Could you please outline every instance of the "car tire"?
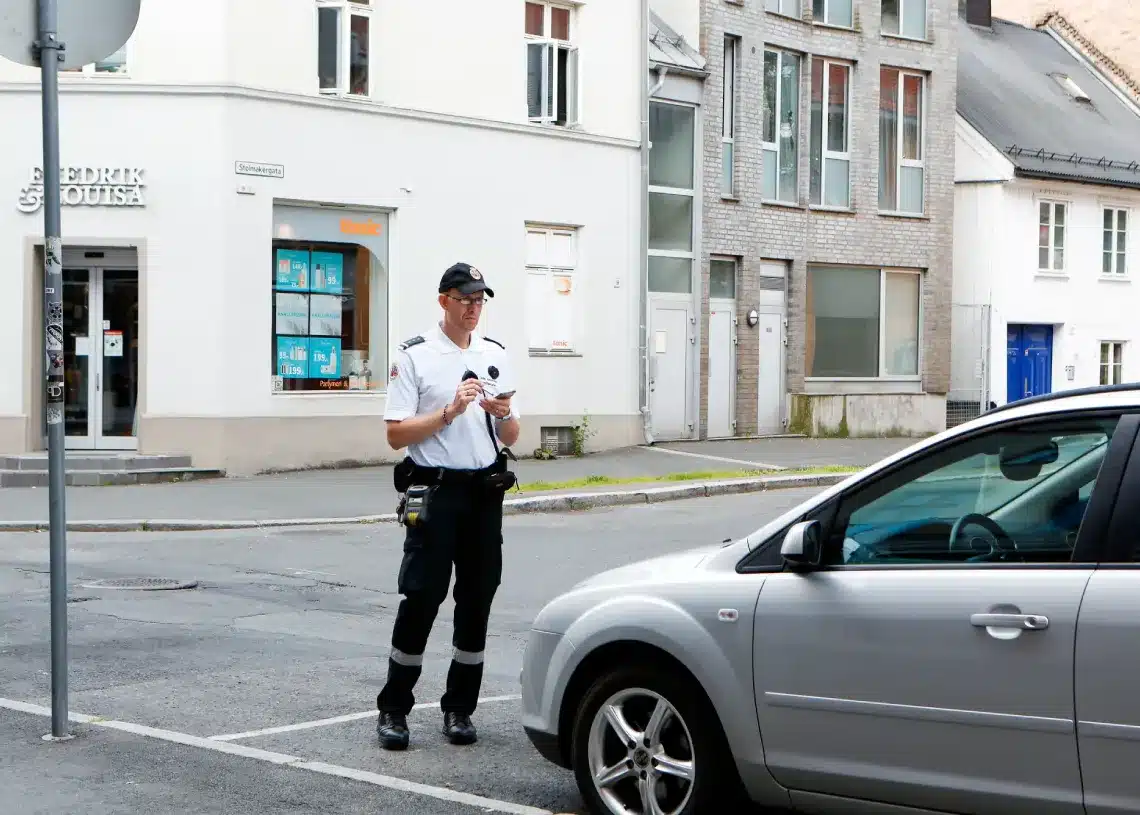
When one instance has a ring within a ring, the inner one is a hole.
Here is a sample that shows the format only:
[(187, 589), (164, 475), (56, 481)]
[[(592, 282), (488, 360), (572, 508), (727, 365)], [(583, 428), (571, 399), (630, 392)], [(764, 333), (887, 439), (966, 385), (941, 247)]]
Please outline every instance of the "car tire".
[[(725, 802), (741, 799), (740, 783), (716, 713), (696, 682), (678, 674), (675, 668), (645, 666), (612, 668), (597, 679), (585, 693), (573, 719), (571, 755), (575, 780), (590, 812), (605, 815), (624, 812), (648, 814), (640, 796), (653, 790), (658, 796), (658, 812), (687, 815), (723, 810)], [(640, 736), (652, 735), (648, 748), (644, 737), (632, 747), (619, 741), (613, 718), (606, 716), (603, 706), (615, 706), (625, 714), (619, 720)], [(624, 776), (612, 783), (594, 783), (604, 768), (612, 770), (611, 776)], [(665, 713), (663, 727), (646, 727), (654, 724), (652, 713), (660, 704)], [(685, 759), (690, 761), (691, 780), (684, 781), (674, 773), (685, 771)]]

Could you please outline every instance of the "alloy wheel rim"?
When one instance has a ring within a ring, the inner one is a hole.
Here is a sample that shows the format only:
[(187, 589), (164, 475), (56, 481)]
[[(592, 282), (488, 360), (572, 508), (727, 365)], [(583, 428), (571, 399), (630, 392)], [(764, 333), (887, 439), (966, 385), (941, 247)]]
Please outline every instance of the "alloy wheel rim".
[(594, 786), (609, 812), (615, 815), (674, 815), (682, 811), (691, 799), (696, 767), (690, 731), (676, 708), (660, 694), (644, 688), (628, 688), (611, 695), (594, 714), (588, 741), (588, 764)]

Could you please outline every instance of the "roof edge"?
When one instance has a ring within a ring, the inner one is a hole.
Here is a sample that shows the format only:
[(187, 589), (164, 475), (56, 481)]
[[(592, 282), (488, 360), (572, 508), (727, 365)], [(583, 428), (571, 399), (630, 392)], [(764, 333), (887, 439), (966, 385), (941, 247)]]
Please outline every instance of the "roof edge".
[(1094, 41), (1058, 11), (1052, 9), (1041, 16), (1035, 26), (1039, 29), (1046, 29), (1057, 34), (1066, 41), (1100, 74), (1108, 74), (1107, 81), (1124, 91), (1132, 98), (1133, 102), (1140, 102), (1140, 84), (1118, 63), (1101, 50)]

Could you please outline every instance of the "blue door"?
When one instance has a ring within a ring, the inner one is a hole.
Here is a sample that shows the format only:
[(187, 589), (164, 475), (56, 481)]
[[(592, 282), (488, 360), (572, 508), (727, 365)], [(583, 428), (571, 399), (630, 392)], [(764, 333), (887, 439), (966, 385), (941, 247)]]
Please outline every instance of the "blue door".
[(1051, 325), (1034, 325), (1008, 324), (1007, 329), (1007, 401), (1012, 402), (1028, 397), (1051, 392), (1052, 351), (1053, 329)]

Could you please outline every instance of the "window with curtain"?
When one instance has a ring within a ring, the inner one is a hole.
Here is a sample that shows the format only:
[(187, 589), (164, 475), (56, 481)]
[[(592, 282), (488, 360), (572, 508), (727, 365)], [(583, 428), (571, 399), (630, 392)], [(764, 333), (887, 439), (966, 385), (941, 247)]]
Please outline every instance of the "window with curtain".
[(925, 181), (924, 161), (925, 145), (925, 76), (918, 73), (884, 66), (880, 72), (880, 128), (879, 209), (885, 212), (920, 214), (924, 213)]
[(850, 206), (849, 92), (851, 67), (847, 64), (817, 57), (812, 59), (810, 130), (810, 202), (814, 205), (845, 208)]

